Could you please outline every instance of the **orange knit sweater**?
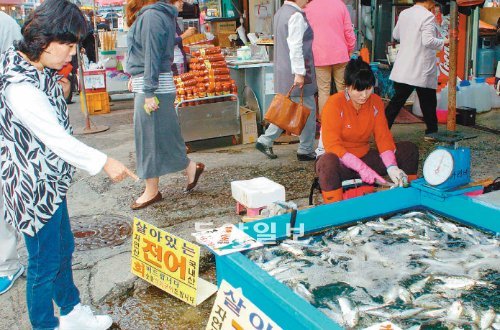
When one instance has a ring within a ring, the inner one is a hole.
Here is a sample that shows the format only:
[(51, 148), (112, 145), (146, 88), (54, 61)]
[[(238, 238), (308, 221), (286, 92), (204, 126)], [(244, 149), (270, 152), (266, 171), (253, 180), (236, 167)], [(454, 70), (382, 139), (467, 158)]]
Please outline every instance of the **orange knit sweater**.
[(376, 94), (372, 94), (364, 105), (357, 111), (352, 104), (346, 92), (340, 92), (329, 97), (322, 111), (321, 121), (322, 125), (321, 130), (323, 144), (326, 152), (335, 153), (340, 159), (347, 152), (351, 153), (360, 158), (364, 156), (370, 149), (370, 138), (374, 137), (379, 153), (389, 150), (395, 151), (395, 146), (393, 138), (387, 124), (384, 109), (384, 105), (380, 97)]

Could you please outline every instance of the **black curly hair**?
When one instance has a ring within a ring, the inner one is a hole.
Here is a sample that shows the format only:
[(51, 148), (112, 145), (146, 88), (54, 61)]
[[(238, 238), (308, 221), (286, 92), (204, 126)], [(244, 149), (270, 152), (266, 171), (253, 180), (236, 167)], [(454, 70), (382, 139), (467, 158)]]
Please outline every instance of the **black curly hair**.
[(86, 37), (87, 33), (87, 25), (84, 16), (78, 7), (74, 4), (66, 0), (46, 0), (33, 12), (29, 16), (21, 30), (23, 37), (16, 45), (16, 49), (22, 52), (32, 61), (38, 61), (41, 55), (51, 42), (56, 42), (68, 44), (78, 43)]
[(362, 91), (370, 88), (374, 86), (376, 81), (373, 73), (371, 69), (369, 64), (363, 61), (361, 57), (356, 58), (358, 59), (351, 59), (348, 63), (345, 70), (344, 77), (346, 87), (351, 87), (358, 91)]

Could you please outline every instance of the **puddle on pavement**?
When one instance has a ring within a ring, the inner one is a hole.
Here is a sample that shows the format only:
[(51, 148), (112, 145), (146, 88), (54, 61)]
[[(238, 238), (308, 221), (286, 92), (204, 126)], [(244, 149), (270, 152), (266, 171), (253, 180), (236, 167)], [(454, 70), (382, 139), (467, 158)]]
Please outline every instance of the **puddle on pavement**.
[[(166, 330), (198, 330), (205, 329), (206, 323), (209, 317), (215, 298), (215, 294), (198, 306), (191, 306), (155, 287), (151, 285), (144, 289), (138, 290), (128, 297), (126, 297), (117, 302), (109, 303), (109, 312), (115, 322), (111, 329), (118, 330), (159, 329)], [(216, 283), (215, 266), (213, 263), (212, 265), (199, 276), (212, 283)]]

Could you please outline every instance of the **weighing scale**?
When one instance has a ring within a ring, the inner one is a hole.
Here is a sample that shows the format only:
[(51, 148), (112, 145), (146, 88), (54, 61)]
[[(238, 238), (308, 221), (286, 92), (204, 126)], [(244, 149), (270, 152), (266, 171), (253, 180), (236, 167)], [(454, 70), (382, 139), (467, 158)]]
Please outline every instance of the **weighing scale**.
[(446, 190), (458, 187), (470, 183), (470, 148), (461, 147), (455, 148), (456, 147), (439, 146), (437, 149), (430, 153), (424, 163), (423, 170), (424, 178), (427, 184), (439, 189)]
[(449, 143), (445, 146), (439, 146), (429, 154), (424, 163), (423, 168), (423, 172), (424, 180), (416, 180), (418, 184), (423, 184), (429, 188), (435, 189), (441, 191), (449, 191), (462, 186), (469, 184), (471, 180), (471, 173), (470, 169), (471, 165), (470, 148), (466, 147), (459, 147), (457, 142), (468, 139), (475, 138), (477, 135), (467, 135), (457, 132), (445, 132), (435, 134), (435, 138), (440, 142)]

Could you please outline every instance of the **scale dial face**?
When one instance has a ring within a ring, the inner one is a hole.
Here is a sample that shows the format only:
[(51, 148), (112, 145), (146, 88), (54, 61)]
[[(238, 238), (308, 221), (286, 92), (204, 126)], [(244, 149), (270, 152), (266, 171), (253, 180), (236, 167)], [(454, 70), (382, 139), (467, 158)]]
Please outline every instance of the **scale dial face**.
[(453, 158), (450, 152), (444, 149), (436, 149), (428, 156), (424, 163), (423, 170), (423, 174), (425, 179), (427, 183), (434, 186), (439, 185), (443, 183), (450, 177), (453, 172), (454, 162)]

